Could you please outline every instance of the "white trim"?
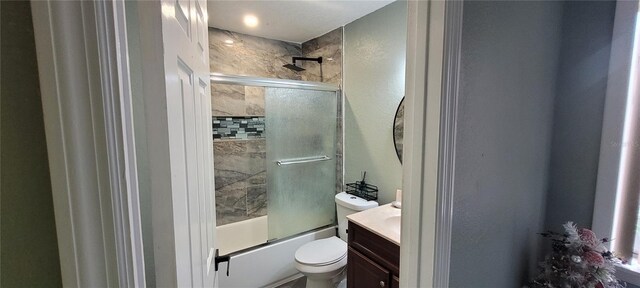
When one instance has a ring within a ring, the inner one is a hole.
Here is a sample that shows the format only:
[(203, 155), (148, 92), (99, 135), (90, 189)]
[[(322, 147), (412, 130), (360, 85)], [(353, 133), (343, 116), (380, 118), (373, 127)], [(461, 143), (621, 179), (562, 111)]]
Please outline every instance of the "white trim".
[(634, 285), (640, 285), (640, 270), (638, 269), (633, 269), (636, 267), (632, 267), (625, 265), (620, 265), (616, 267), (616, 271), (615, 275), (618, 280), (621, 280)]
[(617, 1), (612, 41), (608, 80), (603, 119), (602, 135), (600, 147), (599, 167), (597, 176), (596, 193), (592, 225), (593, 231), (599, 235), (612, 235), (615, 204), (620, 163), (622, 135), (624, 123), (632, 55), (633, 51), (633, 44), (635, 20), (638, 9), (638, 1)]
[(447, 1), (445, 5), (445, 42), (443, 76), (443, 94), (441, 114), (440, 147), (437, 197), (435, 257), (434, 264), (434, 287), (449, 287), (449, 277), (453, 207), (456, 138), (460, 67), (463, 6), (464, 1)]
[(98, 41), (103, 81), (103, 102), (105, 113), (111, 180), (113, 188), (112, 194), (117, 243), (118, 263), (121, 279), (120, 283), (130, 287), (145, 287), (145, 275), (138, 185), (132, 100), (131, 92), (126, 27), (126, 20), (123, 0), (117, 0), (112, 2), (96, 2), (96, 13), (98, 17), (99, 33)]
[(440, 127), (440, 104), (442, 88), (443, 57), (444, 49), (445, 1), (408, 1), (408, 31), (407, 48), (405, 125), (403, 161), (403, 192), (402, 227), (401, 231), (402, 239), (400, 263), (400, 287), (433, 287), (436, 210), (436, 201), (438, 173), (438, 158)]
[[(597, 234), (609, 237), (613, 236), (616, 200), (618, 187), (619, 171), (623, 146), (622, 140), (630, 79), (636, 21), (638, 10), (638, 1), (617, 1), (612, 41), (608, 80), (603, 119), (602, 135), (600, 147), (600, 152), (592, 226), (593, 231)], [(635, 285), (640, 285), (640, 272), (625, 266), (618, 266), (615, 274), (619, 279)]]
[(141, 256), (142, 251), (137, 210), (137, 183), (135, 175), (135, 154), (131, 154), (133, 147), (130, 114), (127, 105), (128, 95), (121, 84), (125, 82), (128, 76), (122, 64), (126, 60), (115, 36), (122, 27), (116, 27), (119, 3), (106, 4), (100, 2), (32, 1), (33, 18), (50, 167), (63, 285), (73, 287), (123, 286), (144, 286), (144, 268)]
[(400, 287), (419, 287), (420, 279), (419, 271), (420, 259), (419, 253), (421, 245), (421, 225), (422, 167), (424, 113), (426, 68), (426, 55), (428, 23), (428, 2), (408, 1), (408, 10), (407, 25), (408, 23), (405, 89), (406, 93), (403, 159), (403, 202), (401, 228), (400, 265)]

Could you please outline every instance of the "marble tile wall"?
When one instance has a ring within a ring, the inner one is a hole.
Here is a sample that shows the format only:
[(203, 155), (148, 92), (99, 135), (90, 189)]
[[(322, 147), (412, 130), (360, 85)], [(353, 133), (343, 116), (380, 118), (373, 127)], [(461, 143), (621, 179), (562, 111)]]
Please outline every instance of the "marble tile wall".
[(302, 54), (306, 57), (323, 57), (322, 70), (322, 77), (320, 73), (320, 64), (313, 62), (303, 62), (302, 67), (307, 70), (301, 72), (302, 80), (309, 81), (330, 83), (340, 86), (342, 85), (342, 38), (343, 40), (342, 26), (319, 37), (310, 40), (306, 42), (302, 43)]
[(213, 116), (259, 116), (263, 117), (265, 114), (264, 108), (265, 104), (264, 91), (265, 87), (259, 87), (236, 85), (221, 84), (211, 85), (211, 90), (212, 112)]
[[(331, 83), (342, 87), (342, 72), (343, 51), (342, 47), (343, 41), (343, 28), (340, 27), (321, 36), (302, 43), (302, 51), (305, 57), (323, 57), (322, 70), (321, 75), (318, 63), (306, 62), (301, 66), (308, 70), (302, 71), (302, 80)], [(337, 137), (336, 168), (336, 193), (342, 192), (344, 188), (343, 177), (343, 132), (342, 103), (342, 94), (338, 99)]]
[(302, 79), (300, 74), (282, 66), (291, 62), (291, 57), (302, 55), (302, 48), (300, 44), (293, 43), (263, 38), (209, 27), (210, 71), (228, 74), (299, 80)]
[(216, 199), (217, 225), (222, 225), (266, 215), (267, 211), (266, 176), (266, 139), (257, 139), (255, 140), (224, 140), (214, 141), (214, 164)]
[[(225, 74), (323, 82), (342, 86), (342, 28), (336, 29), (324, 35), (301, 44), (292, 43), (252, 36), (209, 27), (210, 71)], [(267, 211), (266, 168), (266, 143), (264, 139), (235, 140), (229, 139), (214, 139), (214, 166), (216, 196), (217, 225), (222, 225), (266, 215)], [(216, 84), (211, 87), (212, 112), (215, 117), (243, 117), (252, 116), (265, 117), (264, 87)], [(336, 192), (343, 191), (343, 177), (342, 102), (341, 95), (338, 101), (336, 175), (337, 175)], [(295, 72), (281, 66), (290, 62), (292, 56), (323, 57), (322, 76), (318, 64), (311, 62), (302, 64), (306, 71)]]

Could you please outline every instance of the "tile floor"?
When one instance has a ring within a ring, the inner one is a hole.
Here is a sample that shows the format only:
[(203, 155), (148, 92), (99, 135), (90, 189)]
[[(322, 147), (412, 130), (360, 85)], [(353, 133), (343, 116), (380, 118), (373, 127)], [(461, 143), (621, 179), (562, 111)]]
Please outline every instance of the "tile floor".
[[(306, 286), (306, 277), (303, 277), (296, 279), (289, 282), (276, 287), (277, 288), (305, 288)], [(345, 279), (339, 283), (336, 288), (346, 288), (346, 279)]]
[(293, 280), (289, 282), (276, 287), (277, 288), (305, 288), (306, 284), (306, 277), (302, 277)]

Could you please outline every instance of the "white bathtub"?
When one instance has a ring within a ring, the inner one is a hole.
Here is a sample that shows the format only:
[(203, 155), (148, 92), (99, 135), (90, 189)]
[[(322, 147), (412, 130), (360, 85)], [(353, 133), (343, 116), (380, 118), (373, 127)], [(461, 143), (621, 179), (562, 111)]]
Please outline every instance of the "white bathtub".
[(242, 221), (223, 225), (216, 227), (216, 244), (222, 256), (226, 254), (262, 244), (267, 242), (268, 238), (268, 216), (264, 216)]
[[(304, 244), (314, 240), (326, 238), (337, 235), (334, 226), (287, 239), (232, 256), (230, 263), (230, 275), (226, 276), (227, 263), (222, 263), (216, 276), (219, 288), (236, 287), (268, 287), (282, 280), (296, 276), (298, 272), (295, 267), (294, 255), (296, 250)], [(216, 230), (218, 247), (223, 255), (227, 254), (221, 251), (234, 251), (232, 247), (239, 247), (243, 246), (250, 247), (256, 245), (245, 246), (252, 242), (265, 243), (267, 238), (267, 216), (220, 226)]]

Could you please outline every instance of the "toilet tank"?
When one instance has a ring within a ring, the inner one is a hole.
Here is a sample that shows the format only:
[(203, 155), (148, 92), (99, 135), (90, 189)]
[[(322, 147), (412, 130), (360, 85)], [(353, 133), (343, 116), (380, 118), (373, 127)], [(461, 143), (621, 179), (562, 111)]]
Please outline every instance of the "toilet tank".
[(348, 222), (347, 215), (355, 213), (372, 208), (377, 207), (378, 203), (375, 201), (368, 201), (362, 198), (349, 194), (345, 192), (341, 192), (335, 196), (337, 216), (339, 232), (339, 236), (343, 241), (347, 241), (347, 230)]

